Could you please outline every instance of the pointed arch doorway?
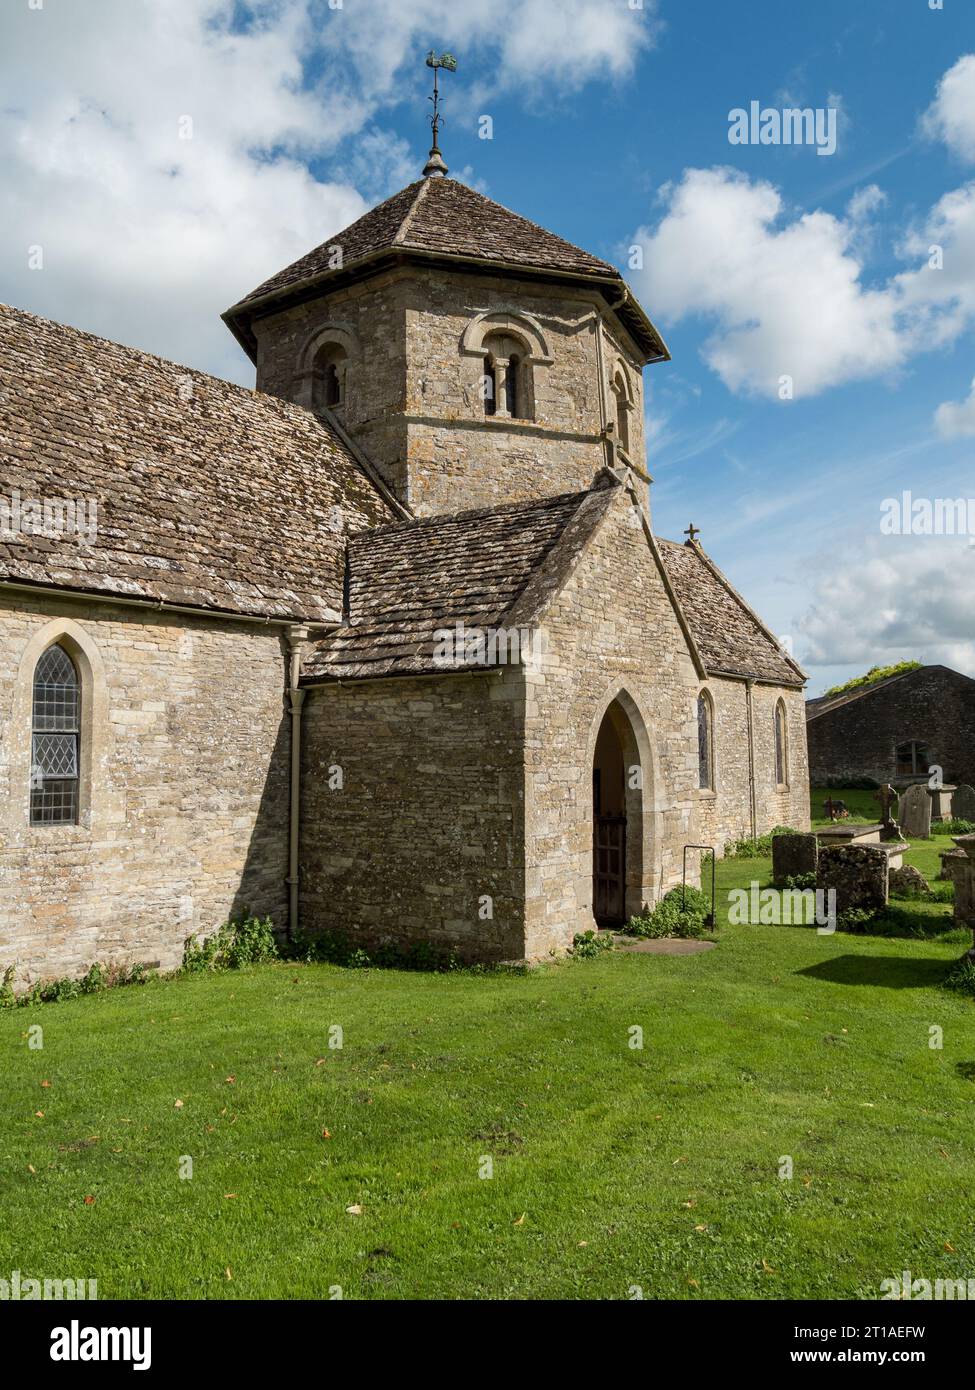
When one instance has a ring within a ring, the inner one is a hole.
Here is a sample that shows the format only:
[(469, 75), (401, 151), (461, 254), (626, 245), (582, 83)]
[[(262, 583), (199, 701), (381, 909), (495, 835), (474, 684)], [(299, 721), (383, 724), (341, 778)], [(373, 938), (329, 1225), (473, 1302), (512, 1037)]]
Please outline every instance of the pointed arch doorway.
[(601, 720), (595, 742), (592, 770), (592, 813), (593, 835), (592, 897), (593, 915), (598, 926), (604, 929), (618, 928), (642, 908), (644, 896), (644, 760), (634, 726), (621, 696), (617, 696), (608, 706)]

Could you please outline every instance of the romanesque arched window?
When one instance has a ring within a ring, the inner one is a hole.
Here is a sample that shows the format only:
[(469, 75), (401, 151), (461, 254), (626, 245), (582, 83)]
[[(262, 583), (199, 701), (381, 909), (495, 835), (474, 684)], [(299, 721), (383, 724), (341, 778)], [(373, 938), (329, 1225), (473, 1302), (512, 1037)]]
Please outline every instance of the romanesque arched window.
[(77, 669), (71, 657), (61, 644), (49, 646), (39, 659), (34, 671), (30, 789), (30, 819), (32, 824), (73, 824), (78, 822), (81, 712), (80, 685)]
[(780, 699), (776, 704), (774, 718), (775, 762), (775, 776), (776, 784), (783, 787), (788, 785), (788, 736), (786, 714), (784, 702)]
[(534, 415), (530, 356), (521, 342), (509, 333), (494, 333), (485, 338), (484, 378), (482, 390), (485, 415), (517, 419), (532, 419)]
[(318, 352), (315, 358), (314, 379), (315, 383), (314, 404), (330, 409), (335, 409), (344, 405), (346, 393), (347, 354), (344, 347), (337, 343), (326, 343)]
[(699, 765), (699, 787), (703, 790), (714, 790), (713, 710), (710, 698), (707, 692), (702, 691), (698, 696), (697, 705), (698, 753)]

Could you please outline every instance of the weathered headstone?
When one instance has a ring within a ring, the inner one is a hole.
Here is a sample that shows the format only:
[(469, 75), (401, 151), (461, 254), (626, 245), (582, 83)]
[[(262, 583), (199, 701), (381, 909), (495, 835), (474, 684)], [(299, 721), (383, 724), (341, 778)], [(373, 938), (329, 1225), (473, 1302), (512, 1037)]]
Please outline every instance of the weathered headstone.
[(926, 837), (930, 835), (932, 811), (931, 799), (928, 794), (927, 786), (923, 784), (915, 784), (908, 788), (900, 798), (898, 809), (898, 819), (903, 835), (909, 839)]
[(820, 849), (817, 872), (817, 888), (825, 890), (835, 889), (837, 914), (841, 915), (852, 909), (864, 909), (868, 911), (880, 911), (887, 905), (889, 893), (889, 876), (888, 855), (884, 849), (872, 845), (825, 846)]
[(818, 842), (815, 833), (775, 834), (772, 839), (773, 882), (780, 883), (784, 878), (816, 873), (818, 858)]
[(953, 794), (951, 810), (952, 818), (975, 822), (975, 789), (969, 784), (959, 784)]

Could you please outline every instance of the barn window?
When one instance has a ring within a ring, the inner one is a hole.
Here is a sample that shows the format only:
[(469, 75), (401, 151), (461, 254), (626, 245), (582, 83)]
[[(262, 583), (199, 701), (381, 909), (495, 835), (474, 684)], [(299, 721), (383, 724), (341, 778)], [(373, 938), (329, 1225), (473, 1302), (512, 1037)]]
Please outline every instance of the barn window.
[(925, 744), (915, 741), (908, 741), (897, 746), (895, 755), (896, 761), (896, 773), (903, 776), (926, 775), (929, 770), (928, 750)]
[(788, 739), (785, 706), (781, 700), (776, 704), (774, 719), (775, 757), (775, 774), (776, 784), (783, 787), (788, 785)]
[(39, 659), (34, 673), (30, 789), (30, 819), (32, 824), (75, 824), (78, 820), (79, 793), (80, 685), (76, 668), (66, 649), (58, 644), (48, 648)]
[(699, 761), (699, 788), (706, 790), (714, 790), (713, 743), (713, 724), (711, 703), (708, 695), (703, 691), (699, 696), (697, 702), (698, 749)]

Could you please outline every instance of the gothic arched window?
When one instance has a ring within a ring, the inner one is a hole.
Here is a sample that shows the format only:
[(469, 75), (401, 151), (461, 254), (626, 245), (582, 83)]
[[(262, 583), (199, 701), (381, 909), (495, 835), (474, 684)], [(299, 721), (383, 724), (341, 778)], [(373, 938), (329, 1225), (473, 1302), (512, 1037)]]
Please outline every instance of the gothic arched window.
[(57, 644), (48, 648), (39, 659), (34, 672), (30, 788), (30, 820), (32, 824), (74, 824), (78, 822), (80, 747), (80, 683), (74, 662), (63, 646)]
[(630, 450), (630, 438), (629, 413), (631, 408), (627, 386), (621, 372), (616, 372), (612, 387), (615, 403), (616, 428), (619, 447), (628, 454)]
[(775, 776), (776, 784), (783, 787), (788, 785), (788, 737), (785, 707), (783, 701), (779, 700), (775, 706), (774, 725), (775, 753)]
[(709, 695), (702, 691), (697, 700), (698, 751), (699, 761), (699, 787), (703, 790), (714, 790), (713, 712)]

